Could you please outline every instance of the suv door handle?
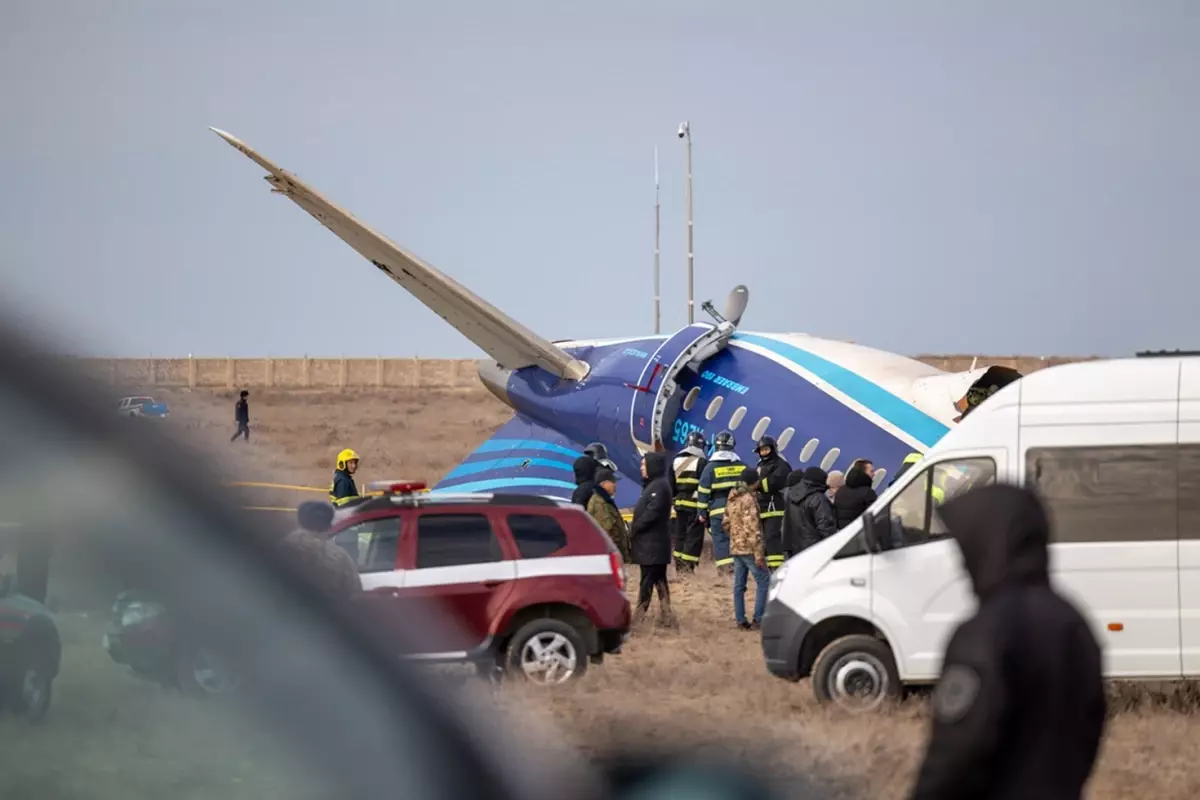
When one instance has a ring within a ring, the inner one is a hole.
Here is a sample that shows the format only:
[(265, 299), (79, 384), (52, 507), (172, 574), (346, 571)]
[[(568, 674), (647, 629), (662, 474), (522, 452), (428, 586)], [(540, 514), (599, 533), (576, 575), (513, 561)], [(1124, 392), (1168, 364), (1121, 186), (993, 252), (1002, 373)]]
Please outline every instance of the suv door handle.
[(482, 586), (489, 588), (493, 588), (501, 584), (504, 581), (498, 580), (486, 580), (482, 582)]

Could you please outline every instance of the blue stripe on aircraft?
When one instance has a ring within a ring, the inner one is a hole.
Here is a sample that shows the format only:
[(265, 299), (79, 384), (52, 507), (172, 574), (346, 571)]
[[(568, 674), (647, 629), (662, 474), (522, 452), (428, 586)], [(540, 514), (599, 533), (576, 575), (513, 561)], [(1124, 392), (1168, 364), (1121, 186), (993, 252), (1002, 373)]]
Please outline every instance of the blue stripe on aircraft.
[(926, 446), (931, 447), (949, 431), (948, 427), (886, 390), (852, 371), (793, 345), (767, 337), (738, 332), (732, 338), (762, 347), (783, 357), (814, 374), (835, 388)]
[(510, 478), (488, 479), (459, 484), (452, 486), (447, 486), (432, 490), (432, 493), (443, 492), (483, 492), (495, 489), (516, 486), (540, 486), (562, 488), (574, 491), (576, 484), (571, 482), (540, 478), (518, 477), (520, 478)]
[(563, 470), (567, 472), (573, 472), (572, 464), (545, 458), (527, 458), (517, 456), (504, 458), (461, 463), (445, 476), (442, 480), (448, 480), (497, 469), (516, 468), (535, 466)]
[(501, 450), (526, 449), (551, 451), (570, 456), (574, 459), (582, 455), (582, 451), (578, 451), (556, 444), (535, 439), (515, 439), (503, 438), (501, 439), (491, 439), (481, 444), (473, 453), (479, 453), (492, 452)]

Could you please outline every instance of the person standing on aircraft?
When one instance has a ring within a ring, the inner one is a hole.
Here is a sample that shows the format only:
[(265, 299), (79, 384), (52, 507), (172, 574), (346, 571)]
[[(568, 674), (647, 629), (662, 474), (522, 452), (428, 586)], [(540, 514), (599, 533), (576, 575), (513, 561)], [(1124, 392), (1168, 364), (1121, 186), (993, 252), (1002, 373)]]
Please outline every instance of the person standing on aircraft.
[(597, 470), (604, 466), (601, 462), (607, 460), (608, 455), (606, 447), (598, 442), (593, 442), (586, 447), (583, 454), (573, 464), (575, 479), (577, 485), (572, 495), (571, 502), (586, 508), (596, 483), (595, 476)]
[(245, 442), (249, 442), (249, 421), (248, 398), (249, 392), (243, 389), (240, 393), (240, 398), (235, 407), (235, 422), (238, 428), (230, 441), (236, 441), (240, 436), (244, 437)]
[(797, 469), (788, 476), (783, 534), (789, 557), (803, 551), (838, 531), (833, 505), (827, 495), (827, 474), (818, 467), (809, 467), (802, 471)]
[(595, 472), (593, 491), (586, 507), (589, 514), (595, 519), (597, 523), (610, 537), (620, 553), (625, 563), (630, 563), (631, 557), (628, 528), (614, 499), (618, 477), (614, 471), (606, 467), (602, 467)]
[(1100, 647), (1085, 617), (1050, 585), (1048, 562), (1050, 526), (1045, 509), (1032, 491), (1008, 485), (989, 485), (947, 500), (938, 514), (960, 549), (962, 561), (979, 601), (975, 615), (958, 626), (946, 647), (941, 674), (932, 697), (932, 721), (927, 748), (911, 797), (915, 800), (955, 798), (1080, 798), (1097, 757), (1107, 713)]
[(705, 455), (707, 444), (701, 431), (695, 430), (688, 433), (684, 447), (673, 460), (671, 473), (675, 515), (674, 519), (673, 554), (677, 572), (693, 572), (699, 563), (704, 541), (704, 526), (699, 517), (700, 504), (697, 498), (700, 478), (708, 462)]
[(861, 459), (854, 462), (846, 475), (844, 486), (838, 490), (834, 500), (834, 507), (839, 531), (856, 520), (878, 497), (872, 486), (871, 465), (869, 461)]
[(358, 455), (353, 449), (344, 449), (337, 455), (336, 466), (329, 492), (330, 501), (336, 506), (341, 506), (353, 499), (360, 496), (353, 477), (357, 470), (360, 460)]
[(785, 562), (785, 553), (782, 531), (784, 512), (784, 494), (788, 477), (792, 470), (791, 465), (779, 454), (776, 439), (770, 436), (764, 436), (756, 443), (756, 450), (759, 456), (757, 470), (760, 480), (756, 490), (766, 549), (766, 567), (773, 571)]
[(729, 551), (729, 538), (723, 526), (723, 518), (728, 492), (740, 483), (741, 475), (746, 466), (734, 451), (735, 441), (733, 433), (724, 429), (714, 439), (714, 451), (701, 476), (698, 492), (699, 510), (702, 523), (708, 525), (713, 544), (713, 555), (719, 574), (726, 575), (733, 570), (733, 560)]
[[(747, 466), (741, 473), (738, 485), (730, 490), (725, 508), (724, 526), (730, 540), (730, 552), (734, 562), (734, 614), (737, 627), (746, 630), (759, 628), (765, 608), (770, 577), (767, 567), (767, 553), (757, 489), (761, 483), (760, 472)], [(753, 575), (756, 591), (752, 622), (746, 621), (745, 606), (745, 594), (748, 573)]]
[(667, 575), (667, 568), (671, 561), (670, 520), (672, 501), (669, 479), (667, 475), (667, 457), (665, 453), (650, 451), (643, 455), (641, 466), (644, 486), (634, 511), (630, 529), (632, 561), (639, 565), (641, 574), (638, 600), (634, 620), (640, 622), (648, 611), (652, 593), (657, 591), (662, 619), (665, 624), (672, 624), (674, 620), (671, 608)]

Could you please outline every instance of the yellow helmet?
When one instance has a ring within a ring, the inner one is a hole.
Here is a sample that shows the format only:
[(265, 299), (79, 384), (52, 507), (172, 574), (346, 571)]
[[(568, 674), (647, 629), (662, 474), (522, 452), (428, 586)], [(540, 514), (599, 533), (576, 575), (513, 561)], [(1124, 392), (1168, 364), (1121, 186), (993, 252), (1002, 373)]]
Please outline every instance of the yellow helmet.
[(339, 452), (337, 456), (336, 467), (337, 470), (343, 470), (346, 468), (348, 461), (356, 461), (361, 460), (359, 456), (354, 450), (346, 448)]

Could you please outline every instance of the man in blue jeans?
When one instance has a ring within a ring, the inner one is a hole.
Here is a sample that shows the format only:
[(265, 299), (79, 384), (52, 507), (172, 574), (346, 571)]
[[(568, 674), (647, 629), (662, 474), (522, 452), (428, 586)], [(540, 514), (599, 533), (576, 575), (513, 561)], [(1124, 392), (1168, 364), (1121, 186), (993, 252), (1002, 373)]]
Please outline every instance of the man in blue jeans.
[[(747, 467), (741, 474), (739, 484), (730, 490), (725, 506), (724, 521), (725, 532), (729, 535), (729, 551), (734, 563), (734, 610), (737, 626), (745, 631), (759, 628), (765, 608), (768, 590), (769, 574), (766, 568), (764, 539), (759, 512), (756, 489), (760, 479), (757, 470)], [(756, 596), (752, 623), (746, 621), (744, 594), (747, 587), (747, 573), (751, 573), (755, 581)]]

